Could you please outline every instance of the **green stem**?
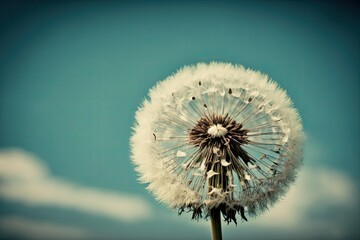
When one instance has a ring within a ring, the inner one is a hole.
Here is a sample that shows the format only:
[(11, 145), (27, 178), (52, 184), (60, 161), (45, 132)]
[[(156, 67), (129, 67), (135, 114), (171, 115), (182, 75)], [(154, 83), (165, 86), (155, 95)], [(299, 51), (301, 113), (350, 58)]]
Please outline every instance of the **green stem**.
[[(222, 240), (221, 221), (221, 213), (219, 208), (212, 208), (210, 211), (211, 230), (212, 240)], [(220, 175), (216, 175), (212, 177), (208, 180), (209, 190), (209, 191), (215, 188), (223, 188), (223, 184), (221, 178), (223, 174), (222, 171)], [(219, 162), (212, 164), (211, 168), (214, 168), (214, 172), (215, 171), (219, 173), (222, 167)]]
[(212, 240), (222, 240), (221, 222), (221, 218), (220, 209), (216, 208), (214, 208), (210, 210), (211, 228), (212, 236)]

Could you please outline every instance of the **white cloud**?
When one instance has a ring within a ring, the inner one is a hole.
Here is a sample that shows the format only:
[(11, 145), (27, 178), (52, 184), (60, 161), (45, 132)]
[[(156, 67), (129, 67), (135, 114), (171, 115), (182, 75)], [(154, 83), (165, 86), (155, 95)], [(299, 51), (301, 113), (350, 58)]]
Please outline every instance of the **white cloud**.
[[(350, 212), (356, 210), (359, 194), (358, 196), (357, 187), (348, 175), (344, 172), (319, 165), (318, 159), (328, 159), (332, 156), (327, 156), (324, 146), (309, 134), (307, 133), (307, 139), (305, 149), (305, 166), (300, 172), (298, 178), (284, 198), (260, 217), (250, 224), (255, 227), (270, 227), (273, 229), (287, 229), (294, 232), (306, 232), (313, 236), (317, 235), (329, 238), (344, 238), (347, 227), (347, 223), (337, 220)], [(337, 209), (341, 209), (341, 212), (332, 212)], [(311, 166), (312, 162), (318, 166)]]
[(353, 207), (356, 203), (357, 193), (356, 194), (357, 189), (348, 177), (343, 173), (333, 170), (322, 168), (305, 168), (299, 175), (298, 179), (295, 184), (291, 188), (286, 197), (253, 223), (260, 225), (275, 227), (297, 228), (299, 225), (304, 226), (304, 223), (308, 222), (307, 216), (309, 215), (309, 211), (316, 209), (329, 208), (329, 209), (337, 207), (344, 209)]
[(20, 150), (4, 150), (0, 152), (0, 197), (30, 205), (37, 206), (63, 207), (89, 213), (96, 214), (124, 221), (134, 221), (148, 218), (151, 214), (151, 209), (148, 203), (138, 196), (88, 187), (83, 186), (51, 176), (48, 170), (40, 161), (30, 154)]
[(320, 162), (332, 157), (327, 155), (326, 147), (310, 135), (312, 134), (306, 133), (307, 139), (305, 147), (305, 166), (300, 172), (297, 180), (290, 188), (285, 197), (257, 219), (252, 220), (248, 226), (252, 229), (257, 229), (261, 228), (272, 229), (273, 233), (284, 234), (288, 234), (293, 233), (292, 238), (297, 239), (317, 239), (321, 238), (330, 239), (345, 239), (351, 237), (353, 233), (350, 224), (355, 216), (354, 212), (358, 211), (357, 203), (359, 195), (357, 187), (350, 177), (344, 172), (321, 165)]
[(30, 239), (39, 239), (37, 240), (46, 239), (57, 239), (61, 240), (70, 239), (87, 239), (92, 236), (90, 236), (83, 230), (78, 228), (56, 224), (54, 224), (42, 221), (38, 221), (15, 216), (8, 216), (0, 218), (0, 229), (2, 233), (2, 238), (5, 231), (7, 237), (21, 237), (25, 236)]

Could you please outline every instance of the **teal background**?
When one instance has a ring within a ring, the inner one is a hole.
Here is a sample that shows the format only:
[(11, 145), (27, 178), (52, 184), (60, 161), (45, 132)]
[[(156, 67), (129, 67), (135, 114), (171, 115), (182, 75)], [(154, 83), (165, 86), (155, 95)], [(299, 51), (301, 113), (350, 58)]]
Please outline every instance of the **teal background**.
[[(206, 2), (178, 1), (127, 2), (107, 1), (60, 1), (56, 2), (36, 1), (10, 1), (0, 3), (0, 149), (17, 147), (35, 154), (47, 165), (53, 175), (82, 185), (139, 195), (146, 199), (158, 214), (151, 219), (133, 223), (128, 223), (68, 210), (49, 207), (34, 207), (0, 199), (0, 215), (14, 215), (57, 223), (65, 223), (87, 229), (93, 233), (94, 238), (123, 239), (172, 239), (209, 239), (208, 229), (196, 227), (197, 222), (190, 222), (190, 215), (184, 215), (174, 221), (167, 221), (167, 216), (177, 214), (154, 200), (152, 195), (146, 192), (145, 187), (137, 182), (135, 173), (129, 159), (129, 139), (136, 109), (146, 95), (149, 88), (175, 71), (182, 66), (199, 62), (222, 61), (240, 64), (266, 73), (287, 91), (301, 115), (307, 137), (304, 163), (306, 167), (326, 167), (346, 173), (358, 190), (360, 181), (359, 140), (359, 92), (360, 88), (359, 73), (359, 25), (358, 8), (349, 3), (277, 1)], [(282, 233), (272, 229), (256, 229), (246, 230), (246, 224), (240, 224), (237, 228), (223, 227), (225, 239), (267, 239), (269, 235), (283, 237)], [(344, 214), (341, 209), (321, 213), (321, 217), (339, 219), (346, 229), (346, 239), (354, 239), (360, 235), (356, 222), (359, 218), (360, 210), (357, 206), (353, 212)], [(311, 157), (312, 152), (307, 150), (319, 145), (326, 155)], [(12, 238), (5, 233), (0, 233), (1, 238)], [(317, 238), (315, 233), (308, 238)], [(295, 234), (294, 238), (302, 238)]]

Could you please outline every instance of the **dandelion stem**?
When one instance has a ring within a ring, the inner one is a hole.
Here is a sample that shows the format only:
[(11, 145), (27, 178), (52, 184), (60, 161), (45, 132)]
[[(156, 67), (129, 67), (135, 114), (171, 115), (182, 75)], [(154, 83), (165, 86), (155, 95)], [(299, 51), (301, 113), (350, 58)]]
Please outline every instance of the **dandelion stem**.
[(221, 222), (221, 218), (220, 209), (218, 208), (214, 208), (210, 210), (211, 228), (212, 236), (212, 240), (222, 240)]

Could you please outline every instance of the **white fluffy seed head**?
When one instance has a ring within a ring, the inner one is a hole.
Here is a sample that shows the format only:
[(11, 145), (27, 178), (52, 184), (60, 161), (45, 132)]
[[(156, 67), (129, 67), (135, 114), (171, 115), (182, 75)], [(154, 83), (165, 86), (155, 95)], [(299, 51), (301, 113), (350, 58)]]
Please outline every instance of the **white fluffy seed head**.
[(175, 74), (160, 82), (149, 91), (149, 99), (146, 99), (136, 113), (136, 120), (131, 138), (131, 158), (139, 175), (139, 181), (148, 184), (148, 190), (152, 192), (158, 200), (174, 208), (179, 208), (181, 213), (186, 207), (193, 211), (195, 218), (201, 216), (201, 211), (206, 212), (215, 207), (221, 207), (225, 218), (228, 222), (235, 219), (235, 213), (239, 212), (242, 218), (246, 220), (245, 214), (257, 215), (274, 203), (285, 193), (290, 183), (294, 181), (298, 169), (302, 161), (303, 132), (299, 115), (286, 93), (265, 75), (238, 65), (214, 62), (209, 64), (202, 63), (182, 68)]

